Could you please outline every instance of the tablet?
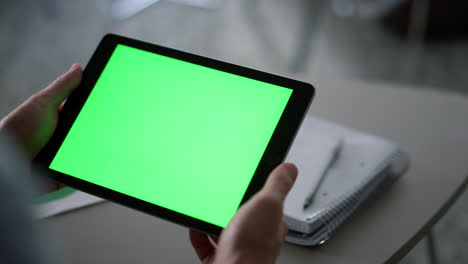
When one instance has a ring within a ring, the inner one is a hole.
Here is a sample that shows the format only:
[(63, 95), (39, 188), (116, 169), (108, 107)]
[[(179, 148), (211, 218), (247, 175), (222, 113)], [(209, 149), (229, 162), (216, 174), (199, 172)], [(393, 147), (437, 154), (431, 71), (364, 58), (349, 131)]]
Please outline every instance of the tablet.
[(82, 82), (75, 92), (70, 96), (60, 114), (58, 127), (49, 143), (37, 157), (37, 163), (46, 169), (52, 178), (69, 186), (167, 220), (210, 234), (218, 235), (229, 222), (240, 206), (261, 188), (272, 169), (282, 162), (314, 95), (314, 88), (309, 84), (212, 59), (111, 34), (104, 37), (84, 70)]

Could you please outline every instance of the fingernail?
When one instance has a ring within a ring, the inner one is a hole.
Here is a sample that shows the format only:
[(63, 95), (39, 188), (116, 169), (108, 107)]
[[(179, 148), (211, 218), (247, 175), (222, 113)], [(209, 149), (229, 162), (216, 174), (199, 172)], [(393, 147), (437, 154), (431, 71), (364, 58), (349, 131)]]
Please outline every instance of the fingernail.
[(298, 171), (297, 167), (294, 164), (290, 163), (284, 163), (284, 165), (283, 165), (286, 171), (286, 174), (290, 177), (292, 181), (295, 181), (297, 177)]

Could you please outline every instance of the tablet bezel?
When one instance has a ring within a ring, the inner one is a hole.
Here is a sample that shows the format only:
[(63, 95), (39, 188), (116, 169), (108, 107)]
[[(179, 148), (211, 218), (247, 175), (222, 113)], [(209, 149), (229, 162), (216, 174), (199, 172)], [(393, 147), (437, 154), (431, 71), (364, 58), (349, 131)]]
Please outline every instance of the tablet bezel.
[(299, 127), (307, 111), (316, 89), (310, 84), (240, 66), (189, 53), (112, 34), (104, 36), (84, 70), (81, 84), (69, 98), (59, 114), (59, 121), (56, 131), (46, 146), (37, 156), (35, 163), (47, 171), (50, 177), (69, 186), (118, 203), (126, 206), (208, 234), (219, 235), (223, 228), (200, 220), (156, 205), (92, 183), (49, 169), (51, 163), (67, 134), (82, 108), (117, 45), (121, 44), (173, 58), (268, 83), (292, 89), (293, 91), (250, 183), (241, 201), (240, 206), (244, 203), (262, 187), (271, 171), (283, 161)]

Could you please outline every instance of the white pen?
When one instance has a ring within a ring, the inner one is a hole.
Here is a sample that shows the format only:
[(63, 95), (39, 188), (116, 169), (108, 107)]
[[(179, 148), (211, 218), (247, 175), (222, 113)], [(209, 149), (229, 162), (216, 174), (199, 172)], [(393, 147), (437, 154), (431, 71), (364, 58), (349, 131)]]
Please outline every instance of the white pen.
[(338, 143), (333, 150), (333, 153), (319, 181), (314, 187), (306, 198), (304, 202), (303, 208), (304, 210), (308, 208), (312, 202), (318, 189), (326, 176), (331, 168), (332, 168), (338, 159), (343, 145), (343, 141), (341, 138)]

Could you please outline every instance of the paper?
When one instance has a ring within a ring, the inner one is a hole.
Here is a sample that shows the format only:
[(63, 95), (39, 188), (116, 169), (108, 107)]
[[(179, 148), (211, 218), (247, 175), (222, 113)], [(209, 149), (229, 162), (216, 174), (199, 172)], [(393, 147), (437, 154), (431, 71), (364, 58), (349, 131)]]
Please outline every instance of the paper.
[(340, 137), (327, 134), (323, 132), (323, 130), (314, 129), (314, 126), (307, 122), (304, 122), (298, 133), (285, 161), (294, 163), (297, 167), (299, 171), (298, 177), (292, 191), (295, 189), (300, 189), (300, 194), (304, 197), (299, 197), (298, 201), (305, 201), (308, 196), (312, 196), (316, 191), (320, 184), (321, 180), (325, 177), (331, 162), (334, 158), (336, 152), (339, 147), (342, 140)]
[[(299, 177), (287, 197), (285, 202), (284, 211), (286, 217), (292, 219), (296, 219), (298, 223), (304, 223), (317, 211), (328, 207), (343, 195), (348, 193), (364, 182), (382, 171), (382, 166), (388, 166), (389, 162), (392, 162), (395, 153), (399, 153), (399, 147), (393, 143), (385, 139), (349, 128), (327, 121), (309, 117), (305, 119), (301, 127), (301, 135), (307, 134), (306, 138), (300, 141), (295, 142), (294, 144), (305, 144), (300, 148), (307, 149), (318, 149), (315, 153), (296, 154), (311, 163), (304, 166), (302, 172), (299, 168)], [(337, 160), (327, 174), (325, 178), (321, 181), (313, 202), (305, 211), (303, 205), (304, 198), (310, 191), (304, 182), (307, 178), (303, 175), (315, 175), (316, 167), (314, 170), (315, 163), (317, 159), (321, 159), (323, 153), (319, 153), (323, 143), (319, 140), (322, 136), (342, 138), (343, 144)], [(306, 142), (308, 137), (311, 142)], [(315, 136), (315, 140), (311, 139)]]
[(46, 218), (52, 216), (92, 205), (105, 201), (104, 199), (79, 191), (73, 189), (68, 187), (59, 190), (45, 195), (39, 198), (36, 205), (34, 206), (36, 217), (40, 219)]

